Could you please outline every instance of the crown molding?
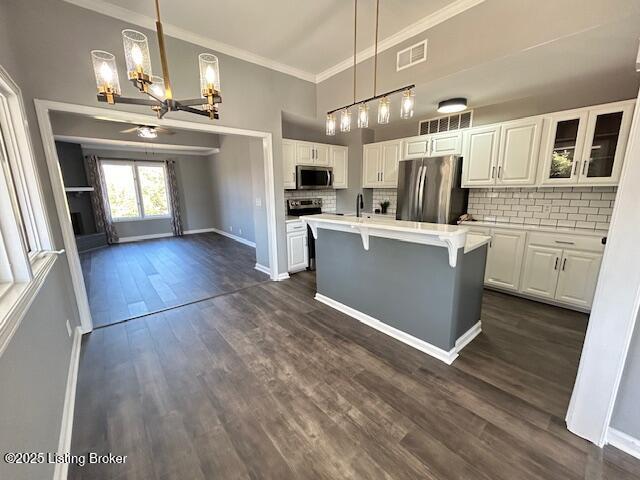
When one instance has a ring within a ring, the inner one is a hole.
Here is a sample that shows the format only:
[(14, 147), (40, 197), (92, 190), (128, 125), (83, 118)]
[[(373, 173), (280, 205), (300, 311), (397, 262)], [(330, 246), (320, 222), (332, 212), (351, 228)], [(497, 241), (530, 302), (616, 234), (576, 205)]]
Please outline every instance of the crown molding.
[[(378, 42), (378, 53), (385, 51), (423, 32), (460, 14), (486, 1), (487, 0), (456, 0), (445, 7), (423, 18), (392, 35)], [(350, 57), (316, 75), (315, 79), (315, 83), (319, 83), (343, 71), (353, 67), (353, 57)], [(374, 56), (375, 50), (373, 45), (357, 53), (356, 58), (356, 63), (361, 63)]]
[[(316, 84), (321, 82), (353, 66), (353, 57), (350, 57), (319, 73), (315, 74), (284, 64), (233, 46), (189, 31), (171, 24), (163, 22), (164, 31), (166, 35), (191, 43), (279, 72)], [(487, 0), (455, 0), (454, 2), (406, 27), (398, 32), (380, 41), (378, 45), (378, 53), (389, 49), (486, 1)], [(151, 30), (155, 30), (155, 19), (112, 4), (102, 0), (64, 0), (65, 2)], [(356, 58), (358, 64), (374, 56), (374, 45), (357, 53)]]
[(168, 154), (206, 156), (220, 152), (220, 148), (169, 144), (152, 143), (121, 140), (105, 139), (88, 137), (61, 135), (53, 135), (56, 141), (66, 142), (80, 144), (82, 148), (108, 150), (124, 150), (138, 152), (147, 152), (151, 150)]
[[(165, 35), (204, 47), (251, 63), (314, 83), (317, 75), (267, 58), (216, 40), (202, 36), (163, 21), (163, 26)], [(65, 2), (142, 27), (150, 30), (155, 31), (155, 19), (112, 4), (102, 0), (64, 0)]]

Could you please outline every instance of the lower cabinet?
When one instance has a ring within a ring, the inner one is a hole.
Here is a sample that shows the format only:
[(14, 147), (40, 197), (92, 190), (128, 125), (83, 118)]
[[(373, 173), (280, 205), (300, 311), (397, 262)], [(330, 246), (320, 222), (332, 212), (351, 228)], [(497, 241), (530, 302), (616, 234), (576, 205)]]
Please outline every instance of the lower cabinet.
[(489, 285), (497, 286), (507, 290), (518, 291), (519, 287), (524, 247), (526, 239), (526, 232), (509, 230), (493, 229), (491, 232), (492, 239), (489, 245), (487, 256), (487, 263), (485, 271), (485, 283)]
[(563, 255), (556, 291), (556, 300), (567, 303), (586, 308), (591, 306), (597, 283), (600, 266), (602, 259), (602, 255), (596, 253), (566, 250)]
[(554, 299), (557, 285), (559, 264), (562, 256), (562, 249), (533, 245), (528, 245), (526, 249), (525, 262), (525, 266), (522, 284), (522, 292), (533, 295), (550, 299)]
[(309, 263), (307, 241), (308, 243), (306, 226), (301, 222), (287, 223), (287, 247), (288, 269), (289, 272), (294, 272), (306, 269)]

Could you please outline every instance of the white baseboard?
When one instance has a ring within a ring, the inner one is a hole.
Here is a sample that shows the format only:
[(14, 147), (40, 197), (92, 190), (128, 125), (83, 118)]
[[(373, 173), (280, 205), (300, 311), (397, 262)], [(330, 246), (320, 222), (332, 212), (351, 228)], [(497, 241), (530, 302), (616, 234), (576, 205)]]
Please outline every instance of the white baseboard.
[(640, 440), (629, 435), (614, 428), (609, 427), (607, 431), (607, 443), (630, 455), (640, 459)]
[(214, 232), (234, 240), (238, 242), (253, 248), (257, 248), (255, 243), (243, 238), (222, 230), (216, 228), (212, 228), (210, 231)]
[(290, 277), (288, 272), (283, 272), (285, 273), (280, 273), (275, 280), (278, 281), (283, 281), (289, 279)]
[[(73, 426), (76, 391), (80, 354), (82, 333), (80, 327), (76, 327), (74, 332), (73, 343), (69, 367), (61, 427), (59, 439), (58, 454), (63, 455), (70, 452)], [(65, 463), (56, 463), (54, 473), (53, 480), (66, 480), (69, 465)]]
[(271, 269), (268, 267), (264, 265), (257, 263), (256, 263), (254, 268), (257, 270), (270, 276), (271, 274)]
[(213, 228), (205, 228), (201, 229), (197, 229), (187, 230), (183, 231), (183, 234), (187, 235), (205, 233), (213, 232), (216, 230)]
[(386, 324), (366, 314), (316, 292), (315, 299), (341, 312), (346, 314), (367, 325), (431, 356), (440, 360), (450, 366), (457, 357), (459, 351), (481, 332), (481, 321), (477, 322), (473, 327), (459, 338), (456, 342), (456, 346), (449, 351), (447, 351)]
[(173, 233), (160, 233), (158, 234), (153, 234), (137, 236), (123, 237), (119, 238), (118, 243), (127, 243), (145, 240), (161, 238), (174, 236)]

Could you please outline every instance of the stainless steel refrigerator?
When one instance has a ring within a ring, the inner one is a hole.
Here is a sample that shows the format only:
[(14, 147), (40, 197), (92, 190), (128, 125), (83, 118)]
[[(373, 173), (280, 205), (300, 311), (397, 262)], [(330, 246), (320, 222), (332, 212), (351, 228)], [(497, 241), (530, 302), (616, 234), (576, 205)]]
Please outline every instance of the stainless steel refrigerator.
[(397, 208), (396, 219), (433, 223), (454, 224), (459, 217), (466, 212), (468, 204), (468, 189), (461, 188), (462, 164), (462, 157), (456, 156), (442, 156), (400, 161), (399, 165), (397, 197)]

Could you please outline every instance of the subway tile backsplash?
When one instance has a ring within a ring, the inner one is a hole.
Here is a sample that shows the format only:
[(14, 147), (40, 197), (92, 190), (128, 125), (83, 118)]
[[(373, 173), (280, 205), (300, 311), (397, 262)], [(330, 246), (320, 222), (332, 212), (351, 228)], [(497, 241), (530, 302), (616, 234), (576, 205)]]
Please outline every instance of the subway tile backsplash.
[(390, 202), (387, 213), (396, 213), (397, 205), (397, 191), (394, 187), (389, 189), (373, 189), (373, 210), (380, 209), (380, 202), (387, 200)]
[(323, 205), (322, 207), (322, 211), (328, 213), (336, 213), (336, 191), (331, 189), (325, 190), (284, 190), (285, 205), (284, 206), (286, 215), (286, 200), (292, 198), (322, 198)]
[(547, 187), (545, 188), (494, 188), (470, 189), (468, 211), (475, 219), (484, 221), (571, 228), (608, 230), (617, 187)]

